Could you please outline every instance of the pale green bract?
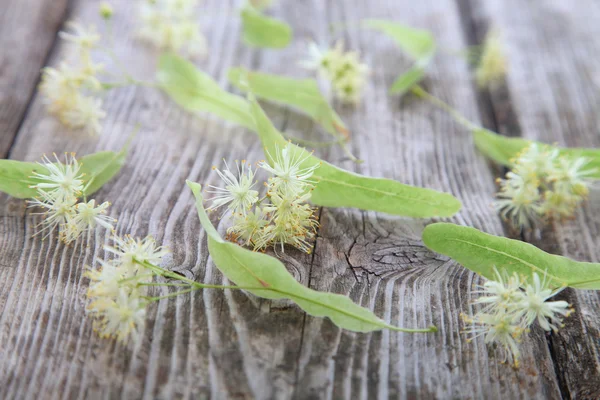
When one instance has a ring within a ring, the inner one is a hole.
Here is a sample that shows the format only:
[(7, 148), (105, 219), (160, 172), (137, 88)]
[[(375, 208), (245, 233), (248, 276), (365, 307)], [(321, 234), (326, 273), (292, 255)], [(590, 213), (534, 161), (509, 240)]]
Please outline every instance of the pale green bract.
[(159, 60), (157, 80), (161, 88), (179, 105), (190, 112), (208, 112), (218, 116), (228, 121), (236, 123), (254, 131), (254, 121), (250, 111), (248, 102), (242, 97), (224, 91), (210, 76), (199, 70), (190, 62), (172, 53), (161, 55)]
[(293, 34), (291, 28), (287, 23), (264, 15), (251, 5), (247, 5), (241, 11), (241, 16), (243, 28), (243, 38), (246, 44), (254, 47), (275, 48), (284, 48), (291, 42)]
[(484, 128), (478, 129), (473, 129), (474, 140), (477, 148), (487, 157), (498, 163), (509, 167), (513, 165), (513, 160), (517, 158), (519, 152), (520, 152), (531, 144), (534, 143), (551, 148), (558, 148), (560, 154), (572, 158), (584, 157), (589, 160), (586, 169), (595, 170), (589, 177), (600, 179), (600, 149), (574, 148), (560, 148), (539, 142), (519, 138), (507, 137), (497, 134)]
[[(407, 185), (388, 179), (366, 177), (338, 168), (311, 155), (305, 163), (321, 163), (321, 167), (316, 172), (314, 176), (319, 182), (310, 199), (316, 205), (332, 207), (353, 207), (404, 216), (425, 218), (437, 216), (444, 217), (453, 215), (460, 210), (461, 204), (456, 198), (449, 194)], [(280, 133), (275, 129), (258, 104), (254, 101), (250, 103), (243, 98), (224, 91), (207, 75), (196, 69), (193, 64), (175, 55), (166, 55), (161, 57), (159, 72), (159, 80), (162, 87), (179, 105), (192, 112), (207, 111), (232, 122), (238, 123), (258, 133), (265, 149), (272, 154), (276, 149), (280, 149), (288, 143)], [(290, 143), (298, 151), (306, 151)]]
[(425, 70), (435, 54), (436, 50), (436, 43), (432, 34), (428, 31), (414, 28), (401, 24), (384, 20), (368, 20), (363, 23), (366, 27), (380, 31), (395, 40), (398, 45), (407, 53), (416, 60), (412, 68), (398, 77), (390, 89), (391, 93), (398, 94), (403, 94), (410, 90), (413, 86), (420, 82), (424, 76)]
[(435, 216), (448, 217), (453, 215), (461, 209), (461, 202), (450, 194), (403, 184), (389, 179), (366, 177), (337, 167), (309, 154), (306, 150), (286, 141), (273, 125), (256, 101), (251, 100), (251, 109), (256, 121), (257, 131), (265, 149), (267, 161), (272, 164), (272, 155), (287, 145), (304, 155), (296, 155), (294, 159), (306, 158), (302, 166), (306, 167), (311, 165), (320, 164), (319, 168), (313, 173), (313, 179), (317, 182), (310, 201), (317, 205), (331, 207), (352, 207), (383, 212), (398, 215), (421, 218), (426, 218)]
[(423, 233), (423, 242), (430, 249), (436, 252), (450, 257), (472, 271), (490, 280), (495, 280), (494, 267), (501, 271), (505, 270), (510, 274), (515, 272), (530, 280), (534, 271), (541, 277), (546, 276), (553, 287), (568, 286), (580, 289), (587, 289), (600, 290), (600, 264), (574, 261), (568, 258), (547, 253), (530, 244), (520, 241), (492, 235), (480, 231), (474, 228), (447, 223), (436, 223), (426, 227)]
[[(83, 181), (86, 188), (84, 195), (90, 195), (94, 193), (98, 190), (118, 173), (124, 164), (127, 153), (127, 146), (119, 152), (105, 151), (92, 154), (83, 157), (78, 160), (81, 165), (80, 173), (84, 174)], [(11, 160), (0, 160), (0, 191), (8, 194), (13, 197), (23, 199), (36, 197), (38, 193), (36, 189), (29, 187), (39, 181), (31, 178), (34, 171), (43, 173), (45, 169), (42, 165), (36, 163)]]
[(201, 188), (199, 184), (187, 181), (196, 198), (196, 205), (201, 223), (207, 234), (208, 248), (214, 263), (225, 276), (239, 286), (256, 288), (247, 291), (260, 297), (270, 299), (289, 299), (293, 301), (309, 314), (318, 317), (329, 317), (338, 327), (357, 332), (368, 332), (383, 329), (388, 329), (405, 332), (435, 332), (437, 328), (433, 327), (426, 329), (406, 329), (393, 326), (378, 318), (369, 310), (354, 303), (347, 297), (342, 295), (316, 291), (308, 288), (297, 282), (280, 261), (275, 258), (265, 254), (251, 251), (233, 243), (223, 240), (211, 223), (203, 206), (203, 198), (201, 194)]
[(321, 93), (315, 79), (299, 79), (250, 71), (244, 68), (234, 68), (229, 70), (228, 77), (230, 82), (239, 89), (245, 92), (250, 91), (259, 98), (273, 102), (288, 105), (301, 111), (309, 116), (331, 134), (348, 136), (346, 126)]

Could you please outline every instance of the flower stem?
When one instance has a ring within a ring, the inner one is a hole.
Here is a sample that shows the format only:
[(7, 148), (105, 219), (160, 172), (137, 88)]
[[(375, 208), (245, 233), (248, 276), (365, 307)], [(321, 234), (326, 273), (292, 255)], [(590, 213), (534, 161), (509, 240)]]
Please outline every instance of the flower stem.
[(421, 98), (428, 101), (433, 104), (445, 111), (458, 123), (466, 128), (471, 131), (481, 129), (481, 127), (473, 123), (460, 114), (459, 112), (448, 104), (436, 97), (427, 92), (420, 86), (416, 85), (411, 89), (412, 93)]

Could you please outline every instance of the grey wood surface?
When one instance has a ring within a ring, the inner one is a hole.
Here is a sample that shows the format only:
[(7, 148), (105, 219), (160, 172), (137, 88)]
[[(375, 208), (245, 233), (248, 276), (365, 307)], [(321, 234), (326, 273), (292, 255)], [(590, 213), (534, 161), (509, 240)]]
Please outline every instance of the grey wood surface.
[(39, 76), (39, 69), (43, 67), (54, 41), (58, 29), (63, 21), (67, 10), (67, 0), (44, 1), (34, 0), (3, 0), (0, 4), (0, 47), (1, 51), (0, 58), (0, 157), (4, 158), (9, 150), (31, 99)]
[[(359, 334), (339, 330), (330, 321), (309, 317), (291, 303), (261, 300), (239, 292), (206, 291), (162, 301), (151, 308), (141, 344), (131, 349), (97, 337), (84, 313), (87, 282), (82, 269), (104, 256), (105, 232), (67, 247), (57, 243), (56, 235), (43, 242), (32, 237), (37, 221), (18, 200), (0, 194), (0, 398), (333, 398), (361, 399), (382, 398), (593, 398), (599, 393), (597, 293), (564, 292), (578, 311), (561, 334), (548, 337), (536, 329), (524, 339), (521, 369), (499, 363), (496, 352), (479, 340), (467, 344), (461, 334), (460, 312), (469, 312), (469, 287), (479, 279), (457, 264), (426, 250), (419, 239), (426, 222), (349, 209), (320, 209), (321, 226), (312, 257), (288, 249), (282, 259), (300, 282), (313, 288), (346, 294), (391, 323), (406, 326), (439, 326), (437, 334), (415, 335), (390, 332)], [(591, 0), (580, 10), (572, 10), (558, 2), (530, 2), (427, 0), (421, 2), (381, 0), (281, 0), (272, 13), (292, 24), (297, 40), (281, 51), (250, 49), (240, 41), (239, 1), (205, 0), (200, 11), (210, 49), (209, 57), (196, 63), (226, 88), (226, 68), (240, 65), (268, 72), (299, 76), (307, 74), (297, 64), (311, 38), (324, 45), (341, 36), (350, 48), (359, 49), (373, 71), (362, 105), (356, 108), (336, 106), (352, 133), (352, 149), (365, 163), (356, 166), (337, 149), (320, 150), (320, 155), (333, 163), (361, 173), (451, 192), (462, 200), (465, 208), (451, 221), (501, 235), (504, 227), (489, 205), (493, 199), (495, 169), (475, 151), (470, 134), (432, 106), (410, 96), (400, 99), (386, 93), (398, 72), (411, 65), (390, 40), (375, 33), (358, 30), (357, 22), (364, 17), (385, 18), (432, 30), (441, 46), (424, 83), (429, 92), (453, 104), (470, 119), (496, 124), (499, 131), (570, 145), (597, 146), (598, 69), (592, 56), (598, 31), (593, 22), (599, 8)], [(20, 160), (37, 160), (43, 153), (75, 151), (82, 155), (93, 151), (119, 149), (138, 122), (142, 126), (123, 171), (94, 196), (100, 200), (110, 200), (120, 233), (150, 234), (173, 250), (164, 265), (202, 282), (224, 282), (211, 260), (185, 179), (217, 184), (210, 167), (226, 159), (262, 160), (262, 148), (253, 134), (209, 116), (190, 116), (155, 89), (129, 87), (106, 93), (108, 116), (98, 139), (67, 130), (46, 112), (40, 98), (34, 95), (27, 111), (1, 134), (16, 136), (9, 157)], [(505, 93), (476, 93), (468, 65), (454, 54), (481, 37), (490, 21), (506, 30), (511, 66)], [(585, 211), (576, 220), (554, 226), (544, 236), (552, 251), (588, 261), (598, 261), (598, 194), (593, 194)], [(115, 0), (116, 52), (140, 79), (152, 78), (157, 53), (133, 38), (135, 3)], [(278, 127), (304, 139), (319, 137), (318, 127), (290, 110), (265, 106)], [(72, 1), (71, 17), (100, 24), (97, 14), (98, 1)], [(53, 65), (71, 49), (62, 43), (55, 45), (49, 63)], [(38, 77), (35, 73), (23, 80), (25, 87), (34, 88)], [(11, 99), (0, 102), (0, 108), (16, 107)], [(333, 35), (329, 25), (348, 24)], [(2, 69), (0, 82), (14, 82)], [(39, 8), (52, 2), (38, 0)], [(221, 231), (226, 224), (215, 219)]]

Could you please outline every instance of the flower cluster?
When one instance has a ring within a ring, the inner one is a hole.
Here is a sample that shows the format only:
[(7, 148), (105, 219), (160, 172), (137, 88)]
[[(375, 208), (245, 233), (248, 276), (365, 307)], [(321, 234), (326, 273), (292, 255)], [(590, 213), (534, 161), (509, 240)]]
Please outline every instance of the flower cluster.
[(543, 281), (537, 273), (533, 273), (531, 280), (526, 281), (516, 273), (509, 277), (505, 270), (503, 275), (495, 268), (496, 279), (487, 281), (476, 293), (482, 295), (474, 302), (483, 307), (473, 318), (463, 317), (464, 321), (474, 325), (467, 332), (473, 335), (470, 340), (483, 335), (486, 343), (498, 343), (505, 352), (505, 360), (510, 357), (517, 366), (520, 353), (518, 345), (522, 334), (527, 331), (537, 320), (540, 327), (546, 331), (557, 330), (562, 326), (562, 318), (569, 316), (572, 310), (566, 301), (546, 301), (561, 291), (563, 288), (554, 289), (549, 288), (546, 274)]
[(343, 42), (337, 42), (334, 47), (323, 50), (313, 43), (309, 44), (309, 60), (302, 62), (303, 66), (309, 69), (316, 70), (322, 76), (330, 82), (335, 96), (343, 102), (355, 104), (359, 103), (369, 69), (367, 65), (360, 62), (358, 52), (344, 52), (343, 46)]
[(488, 32), (484, 41), (483, 48), (476, 71), (475, 70), (476, 81), (479, 87), (486, 87), (490, 85), (495, 85), (504, 79), (507, 71), (507, 62), (502, 43), (499, 31), (494, 29)]
[(588, 194), (590, 179), (595, 170), (586, 167), (588, 161), (585, 157), (571, 158), (560, 154), (559, 150), (533, 143), (519, 153), (516, 159), (512, 160), (513, 166), (512, 170), (506, 174), (505, 179), (499, 179), (500, 191), (497, 195), (499, 199), (494, 204), (495, 208), (499, 211), (502, 217), (510, 220), (517, 226), (525, 228), (532, 228), (539, 222), (545, 218), (564, 218), (572, 216), (579, 205), (584, 201)]
[(206, 40), (200, 30), (195, 11), (199, 0), (144, 0), (140, 9), (141, 26), (139, 30), (139, 37), (162, 50), (168, 50), (178, 52), (185, 51), (190, 55), (196, 55), (203, 56), (206, 52)]
[(272, 161), (272, 166), (263, 161), (258, 166), (273, 175), (266, 184), (267, 193), (265, 198), (259, 200), (258, 191), (253, 189), (256, 184), (251, 166), (244, 161), (237, 163), (237, 174), (232, 173), (227, 165), (224, 172), (214, 168), (225, 183), (225, 188), (210, 186), (213, 195), (210, 211), (225, 205), (232, 214), (232, 225), (228, 230), (228, 234), (232, 240), (242, 240), (245, 245), (251, 246), (256, 250), (261, 250), (271, 245), (280, 245), (282, 250), (284, 245), (288, 244), (310, 254), (312, 248), (312, 243), (318, 223), (315, 216), (315, 209), (306, 203), (310, 198), (315, 183), (310, 179), (319, 165), (310, 162), (310, 155), (303, 150), (289, 144), (272, 156), (268, 154)]
[(159, 264), (168, 251), (156, 245), (155, 240), (148, 236), (142, 240), (133, 238), (129, 236), (121, 237), (114, 235), (114, 246), (105, 246), (106, 251), (113, 254), (115, 258), (109, 262), (101, 261), (99, 269), (88, 268), (85, 275), (90, 279), (90, 286), (87, 292), (87, 296), (90, 302), (87, 308), (88, 312), (95, 317), (94, 328), (103, 338), (116, 338), (124, 343), (130, 338), (137, 339), (145, 323), (146, 307), (153, 299), (146, 297), (147, 285), (144, 284), (157, 274), (143, 265), (144, 263)]
[(76, 160), (75, 155), (71, 153), (66, 155), (66, 160), (64, 164), (54, 155), (56, 162), (52, 162), (48, 157), (44, 156), (42, 163), (38, 163), (39, 171), (34, 171), (31, 177), (36, 183), (32, 186), (37, 192), (37, 197), (30, 202), (30, 207), (37, 207), (43, 210), (40, 214), (44, 215), (43, 228), (40, 232), (48, 230), (48, 234), (58, 226), (60, 238), (64, 243), (69, 243), (77, 239), (82, 233), (100, 226), (112, 230), (114, 219), (106, 214), (110, 203), (105, 202), (96, 206), (95, 200), (80, 202), (79, 198), (85, 190), (84, 181), (84, 174), (80, 173), (81, 164)]
[(98, 45), (100, 37), (93, 26), (88, 28), (72, 21), (68, 25), (70, 32), (60, 32), (60, 37), (64, 40), (73, 44), (76, 49), (77, 59), (69, 61), (62, 61), (57, 68), (47, 67), (43, 69), (42, 74), (40, 89), (44, 96), (49, 111), (57, 116), (63, 124), (73, 129), (81, 129), (90, 134), (98, 134), (101, 129), (100, 121), (107, 115), (102, 108), (102, 100), (95, 94), (103, 88), (97, 77), (98, 73), (102, 70), (102, 66), (92, 61), (91, 53)]

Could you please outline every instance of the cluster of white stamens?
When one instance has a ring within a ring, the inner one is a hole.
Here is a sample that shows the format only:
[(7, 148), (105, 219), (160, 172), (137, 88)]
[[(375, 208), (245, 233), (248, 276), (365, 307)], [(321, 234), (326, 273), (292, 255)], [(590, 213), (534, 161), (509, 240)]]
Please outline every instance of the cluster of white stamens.
[(112, 230), (115, 219), (105, 214), (111, 203), (105, 202), (96, 206), (95, 200), (80, 202), (79, 199), (85, 190), (84, 181), (84, 176), (80, 171), (81, 165), (72, 153), (66, 155), (66, 161), (64, 165), (55, 154), (55, 163), (44, 155), (42, 163), (38, 163), (39, 169), (32, 174), (31, 179), (37, 182), (31, 187), (37, 190), (37, 197), (30, 201), (30, 207), (35, 207), (43, 210), (40, 214), (44, 215), (43, 228), (39, 233), (47, 231), (46, 236), (58, 226), (61, 240), (66, 243), (70, 243), (75, 240), (84, 232), (92, 230), (99, 226)]
[(102, 108), (102, 100), (94, 94), (103, 88), (96, 75), (102, 70), (102, 66), (92, 61), (91, 52), (97, 47), (100, 37), (93, 26), (86, 28), (76, 22), (71, 22), (66, 25), (70, 28), (69, 32), (60, 32), (59, 37), (75, 46), (77, 55), (76, 59), (68, 62), (64, 61), (59, 64), (58, 68), (46, 67), (43, 71), (40, 89), (44, 96), (49, 111), (57, 116), (63, 124), (74, 129), (81, 129), (90, 134), (98, 134), (101, 129), (100, 121), (107, 115)]
[(573, 216), (577, 208), (585, 199), (589, 192), (590, 177), (596, 170), (586, 167), (588, 161), (585, 157), (571, 158), (560, 154), (558, 150), (545, 146), (532, 143), (519, 154), (513, 162), (512, 170), (506, 174), (506, 179), (497, 179), (500, 186), (500, 192), (496, 195), (499, 199), (493, 204), (502, 217), (511, 220), (514, 225), (524, 228), (532, 228), (545, 219), (552, 218), (564, 218)]
[(220, 171), (214, 168), (225, 183), (225, 189), (212, 186), (209, 192), (215, 194), (209, 209), (213, 210), (225, 205), (232, 214), (233, 225), (228, 229), (228, 233), (233, 240), (243, 240), (244, 244), (252, 246), (256, 250), (261, 250), (271, 245), (280, 245), (282, 251), (286, 243), (310, 254), (312, 248), (312, 243), (318, 223), (315, 217), (315, 209), (306, 203), (310, 198), (314, 183), (311, 179), (314, 172), (319, 166), (311, 161), (310, 154), (288, 143), (283, 149), (277, 149), (274, 155), (269, 154), (273, 165), (263, 161), (258, 166), (273, 175), (266, 184), (268, 193), (265, 198), (259, 200), (257, 191), (252, 188), (255, 186), (254, 173), (244, 160), (237, 165), (237, 175), (231, 172), (226, 164), (226, 171)]
[(334, 95), (343, 102), (356, 104), (359, 103), (369, 70), (368, 66), (360, 61), (358, 52), (344, 52), (342, 42), (337, 42), (334, 47), (323, 50), (318, 47), (314, 42), (309, 45), (309, 59), (300, 63), (306, 68), (318, 71), (321, 76), (329, 81), (333, 90)]
[(519, 345), (521, 336), (537, 321), (541, 328), (547, 331), (559, 329), (562, 325), (562, 318), (569, 316), (572, 310), (566, 301), (546, 301), (560, 292), (564, 288), (550, 289), (546, 274), (543, 279), (535, 272), (529, 281), (515, 273), (510, 277), (506, 272), (502, 274), (495, 269), (496, 279), (487, 281), (483, 286), (479, 286), (477, 291), (472, 292), (481, 295), (474, 303), (483, 307), (471, 318), (463, 316), (464, 321), (473, 325), (466, 332), (472, 334), (471, 340), (479, 336), (484, 336), (486, 343), (495, 343), (501, 346), (505, 353), (505, 361), (511, 357), (517, 366), (520, 354)]
[(132, 337), (135, 341), (143, 329), (145, 322), (147, 304), (152, 300), (146, 297), (146, 287), (144, 283), (151, 281), (155, 273), (144, 267), (143, 263), (159, 264), (168, 251), (156, 245), (155, 240), (148, 236), (142, 240), (133, 238), (129, 236), (121, 237), (114, 235), (114, 247), (105, 246), (106, 251), (113, 254), (115, 258), (108, 262), (100, 261), (101, 267), (97, 269), (89, 268), (85, 275), (92, 281), (86, 295), (90, 302), (87, 308), (88, 312), (94, 316), (94, 329), (104, 338), (116, 338), (124, 343)]
[(139, 37), (162, 50), (178, 52), (186, 51), (189, 55), (204, 55), (206, 51), (206, 40), (200, 30), (196, 10), (199, 0), (143, 0), (140, 10), (141, 25), (139, 31)]

